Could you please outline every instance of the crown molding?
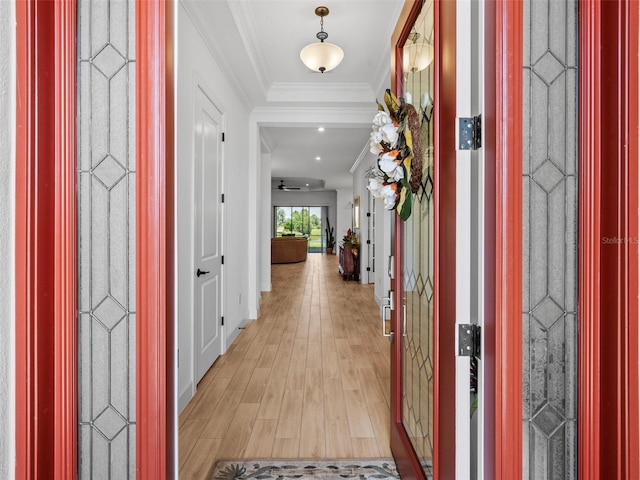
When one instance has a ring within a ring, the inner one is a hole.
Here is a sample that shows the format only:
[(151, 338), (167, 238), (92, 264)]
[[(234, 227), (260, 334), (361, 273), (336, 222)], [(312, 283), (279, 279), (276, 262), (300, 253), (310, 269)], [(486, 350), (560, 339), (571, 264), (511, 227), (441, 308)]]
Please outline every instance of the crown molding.
[(267, 65), (264, 59), (266, 58), (262, 50), (260, 39), (255, 35), (257, 30), (253, 15), (249, 6), (250, 2), (236, 2), (231, 1), (227, 2), (247, 54), (252, 67), (257, 77), (264, 96), (266, 96), (272, 81)]
[[(378, 79), (378, 80), (375, 86), (375, 92), (384, 92), (386, 89), (391, 87), (389, 83), (391, 76), (391, 47), (392, 49), (391, 41), (387, 41), (388, 50), (386, 49), (379, 56), (378, 66), (376, 70), (376, 74), (374, 78)], [(397, 21), (390, 22), (386, 33), (383, 38), (391, 39), (398, 19), (400, 18), (400, 14), (403, 8), (403, 3), (399, 1), (396, 6), (393, 16)]]
[(350, 169), (350, 171), (353, 175), (357, 169), (364, 159), (368, 157), (370, 153), (370, 151), (369, 142), (367, 142), (363, 148), (360, 154)]
[(204, 12), (199, 12), (199, 2), (178, 2), (193, 24), (213, 58), (223, 72), (231, 87), (247, 110), (251, 110), (253, 103), (240, 86), (241, 84), (239, 79), (234, 73), (231, 67), (225, 59), (220, 46), (214, 37), (210, 34), (210, 30), (207, 26), (203, 24), (203, 20), (206, 16)]

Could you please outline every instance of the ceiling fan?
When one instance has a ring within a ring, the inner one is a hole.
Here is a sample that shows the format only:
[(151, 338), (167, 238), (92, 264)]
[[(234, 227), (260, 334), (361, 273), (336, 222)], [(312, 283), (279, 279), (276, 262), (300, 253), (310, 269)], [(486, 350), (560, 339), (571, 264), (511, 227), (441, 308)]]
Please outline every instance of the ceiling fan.
[(284, 184), (284, 180), (280, 180), (280, 184), (276, 187), (280, 190), (283, 191), (300, 190), (300, 187), (288, 187)]

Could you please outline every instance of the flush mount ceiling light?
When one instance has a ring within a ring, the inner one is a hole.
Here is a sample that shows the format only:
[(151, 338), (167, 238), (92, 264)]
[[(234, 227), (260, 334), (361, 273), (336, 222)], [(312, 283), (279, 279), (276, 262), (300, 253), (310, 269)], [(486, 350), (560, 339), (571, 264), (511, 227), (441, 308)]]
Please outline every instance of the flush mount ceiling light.
[(425, 41), (418, 41), (421, 35), (417, 32), (413, 32), (408, 36), (411, 43), (403, 47), (403, 69), (405, 73), (409, 72), (414, 73), (425, 69), (432, 63), (434, 56), (434, 51), (433, 46)]
[(320, 21), (321, 31), (315, 36), (321, 41), (310, 44), (303, 48), (300, 53), (300, 57), (303, 63), (311, 70), (322, 73), (330, 71), (337, 67), (344, 57), (344, 52), (339, 46), (325, 41), (329, 36), (323, 29), (323, 18), (329, 14), (329, 9), (323, 5), (315, 9), (316, 15), (320, 16)]

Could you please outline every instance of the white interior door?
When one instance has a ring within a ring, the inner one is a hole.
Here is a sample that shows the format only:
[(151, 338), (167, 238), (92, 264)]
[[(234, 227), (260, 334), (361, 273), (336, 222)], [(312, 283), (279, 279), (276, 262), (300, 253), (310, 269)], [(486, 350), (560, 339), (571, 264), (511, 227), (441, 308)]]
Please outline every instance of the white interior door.
[(195, 208), (194, 231), (194, 275), (196, 276), (194, 300), (194, 325), (195, 379), (196, 383), (201, 379), (221, 352), (222, 344), (223, 303), (222, 298), (222, 197), (222, 132), (221, 127), (222, 115), (212, 102), (202, 90), (198, 89), (196, 96), (195, 117), (195, 158), (194, 201)]
[[(484, 233), (484, 152), (481, 146), (464, 149), (462, 145), (467, 144), (468, 134), (461, 132), (459, 120), (457, 124), (456, 212), (456, 324), (477, 325), (482, 330), (483, 323)], [(482, 354), (475, 356), (458, 356), (456, 360), (456, 478), (465, 480), (482, 478), (482, 404)], [(471, 118), (476, 125), (483, 110), (483, 55), (482, 2), (458, 1), (457, 5), (456, 48), (456, 102), (458, 119)], [(456, 345), (456, 352), (460, 352), (460, 345)]]

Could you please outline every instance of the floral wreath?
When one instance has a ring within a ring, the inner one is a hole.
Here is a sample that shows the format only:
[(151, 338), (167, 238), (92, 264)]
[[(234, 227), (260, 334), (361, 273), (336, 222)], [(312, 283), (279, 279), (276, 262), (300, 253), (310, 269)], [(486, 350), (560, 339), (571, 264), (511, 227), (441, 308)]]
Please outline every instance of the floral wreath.
[(377, 156), (377, 167), (372, 169), (369, 175), (369, 183), (368, 188), (374, 197), (384, 199), (384, 205), (387, 210), (395, 210), (402, 220), (407, 220), (411, 214), (412, 198), (412, 193), (416, 193), (419, 187), (422, 175), (422, 147), (420, 121), (415, 108), (410, 104), (406, 103), (402, 97), (398, 99), (388, 88), (383, 97), (389, 112), (377, 101), (378, 111), (374, 118), (370, 138), (370, 151)]

